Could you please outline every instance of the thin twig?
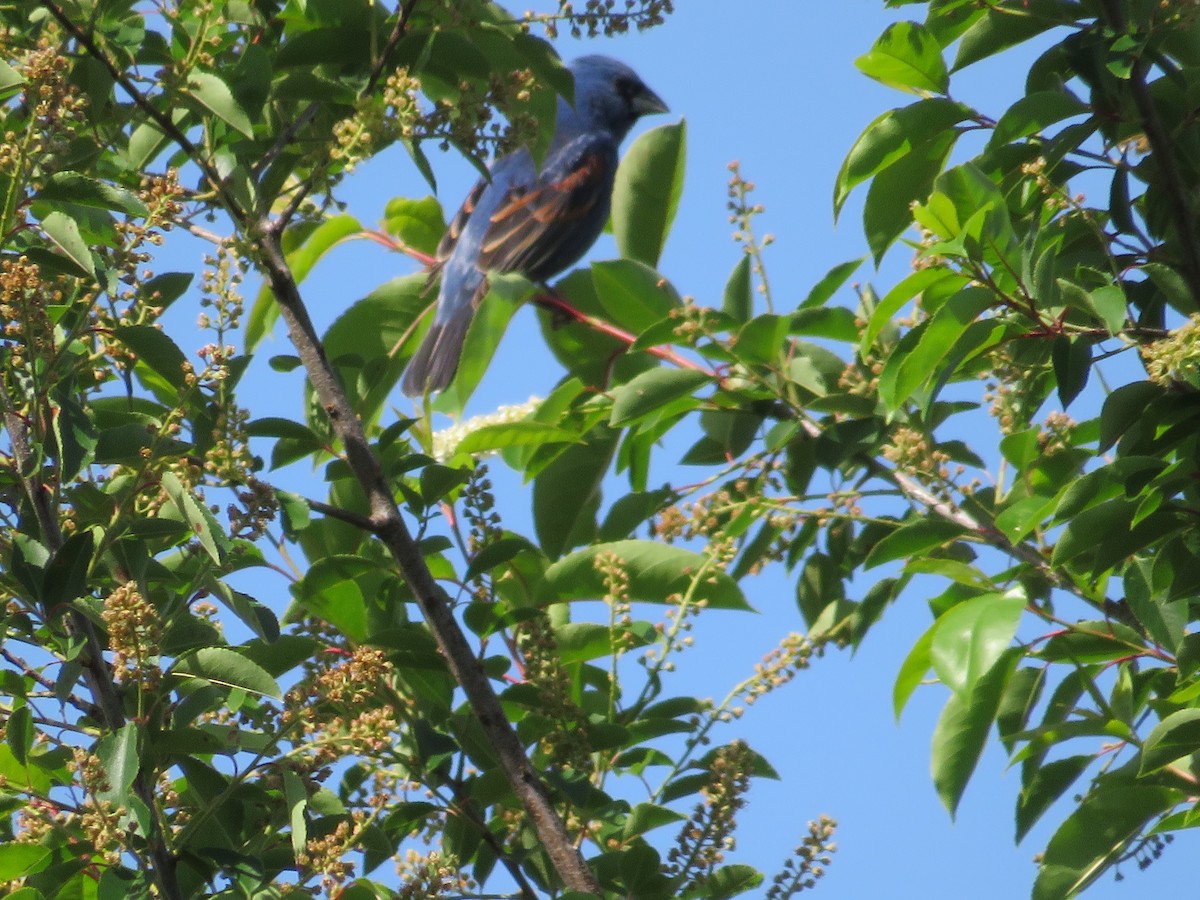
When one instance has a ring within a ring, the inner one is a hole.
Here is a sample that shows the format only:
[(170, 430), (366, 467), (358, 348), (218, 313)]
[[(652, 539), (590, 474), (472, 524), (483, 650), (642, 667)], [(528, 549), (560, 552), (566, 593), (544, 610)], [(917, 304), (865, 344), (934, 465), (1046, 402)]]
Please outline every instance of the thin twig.
[(369, 532), (373, 532), (378, 524), (371, 519), (350, 511), (310, 498), (304, 498), (307, 505), (314, 511), (326, 516), (355, 526)]
[[(26, 662), (5, 649), (0, 649), (0, 657), (6, 661), (25, 676), (30, 678), (57, 697), (58, 693), (56, 684), (34, 669)], [(88, 716), (98, 720), (101, 716), (99, 709), (93, 704), (89, 704), (77, 697), (72, 693), (67, 693), (62, 699)]]

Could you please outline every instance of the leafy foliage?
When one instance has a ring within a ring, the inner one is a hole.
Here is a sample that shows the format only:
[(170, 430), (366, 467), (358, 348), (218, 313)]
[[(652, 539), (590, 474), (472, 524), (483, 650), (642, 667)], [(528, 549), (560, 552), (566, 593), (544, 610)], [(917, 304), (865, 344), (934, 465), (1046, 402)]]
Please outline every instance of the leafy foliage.
[[(649, 131), (631, 147), (614, 196), (613, 225), (622, 257), (569, 273), (545, 296), (520, 278), (494, 278), (441, 413), (464, 408), (519, 302), (544, 305), (544, 338), (567, 371), (543, 400), (435, 434), (432, 414), (397, 420), (388, 403), (430, 304), (420, 274), (384, 284), (347, 310), (317, 345), (299, 288), (313, 266), (351, 237), (368, 237), (427, 261), (446, 221), (433, 199), (396, 197), (378, 234), (335, 209), (331, 191), (359, 161), (394, 146), (431, 182), (423, 145), (446, 142), (473, 156), (521, 141), (542, 152), (569, 75), (530, 25), (594, 32), (658, 24), (671, 4), (589, 5), (519, 20), (490, 3), (174, 3), (151, 15), (126, 2), (41, 2), (0, 9), (9, 40), (0, 64), (2, 385), (3, 721), (0, 880), (28, 896), (273, 896), (296, 890), (392, 897), (384, 863), (397, 859), (405, 897), (496, 886), (517, 896), (733, 897), (765, 883), (764, 874), (726, 858), (751, 779), (777, 777), (769, 762), (737, 738), (709, 747), (755, 700), (786, 683), (828, 647), (857, 647), (899, 596), (925, 595), (934, 620), (896, 676), (897, 715), (930, 672), (949, 691), (933, 737), (934, 786), (953, 815), (993, 734), (1021, 769), (1017, 838), (1073, 791), (1078, 793), (1044, 852), (1033, 897), (1069, 897), (1124, 860), (1153, 858), (1171, 832), (1193, 826), (1199, 664), (1194, 636), (1200, 263), (1194, 212), (1200, 19), (1191, 5), (1056, 0), (928, 3), (925, 21), (896, 23), (856, 63), (864, 73), (911, 96), (865, 129), (834, 183), (834, 209), (865, 187), (864, 234), (875, 260), (906, 244), (914, 271), (893, 286), (841, 296), (859, 261), (837, 264), (798, 305), (771, 294), (751, 186), (734, 168), (729, 203), (744, 248), (717, 309), (697, 306), (658, 267), (682, 188), (687, 132), (681, 124)], [(697, 615), (753, 609), (752, 579), (769, 566), (788, 572), (807, 634), (781, 632), (776, 650), (715, 704), (678, 692), (670, 673)], [(302, 420), (257, 415), (239, 404), (249, 359), (282, 316), (297, 352), (271, 362), (309, 375)], [(956, 72), (1035, 37), (1046, 45), (1011, 109), (976, 111), (950, 94)], [(772, 899), (810, 888), (829, 860), (834, 824), (822, 817), (770, 885)], [(515, 533), (492, 494), (485, 452), (531, 481), (533, 535)], [(146, 272), (154, 247), (180, 227), (215, 244), (203, 274)], [(665, 436), (689, 438), (686, 484), (650, 485)], [(205, 347), (164, 327), (164, 310), (185, 296), (204, 305)], [(276, 471), (301, 466), (324, 479), (321, 500), (274, 488)], [(247, 313), (238, 286), (252, 268), (263, 283)], [(1098, 186), (1107, 203), (1090, 207), (1075, 185)], [(244, 591), (248, 572), (273, 585), (256, 598)], [(269, 463), (249, 452), (250, 437), (270, 441)], [(1102, 392), (1089, 419), (1067, 417)]]

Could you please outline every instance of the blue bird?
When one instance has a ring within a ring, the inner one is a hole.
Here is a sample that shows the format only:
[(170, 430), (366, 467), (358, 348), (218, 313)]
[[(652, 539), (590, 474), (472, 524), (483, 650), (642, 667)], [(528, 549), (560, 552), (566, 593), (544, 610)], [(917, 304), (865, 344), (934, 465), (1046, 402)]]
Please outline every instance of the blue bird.
[(407, 367), (402, 389), (408, 397), (446, 388), (457, 370), (467, 329), (488, 288), (487, 271), (517, 272), (540, 284), (575, 263), (599, 236), (608, 218), (620, 144), (641, 115), (666, 112), (668, 107), (628, 66), (602, 55), (580, 57), (569, 67), (575, 82), (574, 106), (559, 98), (555, 132), (540, 171), (528, 150), (522, 149), (493, 162), (488, 176), (477, 183), (450, 224), (438, 248), (436, 269), (442, 273), (435, 316), (426, 336)]

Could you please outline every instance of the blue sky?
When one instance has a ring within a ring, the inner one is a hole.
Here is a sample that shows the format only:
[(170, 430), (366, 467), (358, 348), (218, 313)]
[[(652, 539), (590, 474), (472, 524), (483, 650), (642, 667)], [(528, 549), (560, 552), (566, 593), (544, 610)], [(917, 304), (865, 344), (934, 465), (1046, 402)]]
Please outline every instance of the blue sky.
[[(860, 193), (850, 199), (836, 228), (832, 216), (833, 180), (845, 154), (863, 127), (882, 111), (910, 100), (863, 77), (852, 63), (899, 12), (923, 16), (923, 6), (886, 10), (875, 0), (844, 0), (840, 3), (769, 0), (720, 4), (684, 2), (664, 26), (644, 34), (558, 46), (566, 58), (585, 52), (606, 52), (627, 61), (688, 125), (688, 175), (677, 221), (660, 268), (682, 293), (716, 306), (727, 275), (740, 256), (725, 211), (728, 163), (736, 159), (767, 209), (760, 228), (776, 236), (766, 258), (778, 310), (788, 310), (832, 265), (867, 253), (859, 218)], [(985, 900), (1027, 896), (1036, 870), (1032, 858), (1048, 840), (1054, 813), (1018, 848), (1012, 843), (1014, 799), (1019, 781), (996, 746), (984, 756), (953, 825), (936, 797), (929, 772), (929, 740), (946, 692), (938, 686), (921, 689), (898, 726), (891, 712), (891, 685), (902, 659), (931, 620), (922, 596), (910, 591), (873, 632), (855, 658), (832, 652), (717, 738), (744, 736), (780, 770), (782, 782), (758, 782), (742, 818), (737, 859), (773, 872), (805, 832), (805, 822), (824, 812), (839, 820), (838, 853), (818, 892), (825, 899), (970, 897)], [(682, 658), (675, 690), (720, 698), (786, 631), (802, 628), (789, 583), (774, 575), (746, 584), (759, 616), (713, 613), (696, 628), (697, 648)], [(319, 326), (326, 326), (342, 308), (392, 276), (416, 270), (407, 260), (364, 241), (340, 248), (320, 265), (303, 288)], [(523, 310), (511, 328), (470, 411), (478, 412), (546, 393), (561, 374), (542, 345), (532, 311)], [(389, 196), (422, 196), (428, 188), (402, 155), (389, 154), (356, 170), (339, 191), (350, 212), (367, 226), (379, 220)], [(1106, 876), (1086, 896), (1100, 900), (1176, 890), (1192, 883), (1186, 868), (1191, 842), (1184, 837), (1147, 873), (1128, 867), (1122, 884)], [(1021, 94), (1024, 74), (1021, 54), (953, 78), (955, 96), (996, 115)], [(299, 412), (299, 382), (256, 365), (250, 402), (256, 416)], [(454, 155), (434, 155), (441, 200), (450, 215), (476, 175)], [(908, 252), (900, 247), (876, 274), (868, 265), (856, 276), (884, 289), (908, 271)], [(260, 355), (290, 352), (279, 328)], [(599, 241), (591, 259), (616, 255), (610, 237)], [(256, 392), (279, 409), (254, 407)], [(516, 530), (531, 530), (516, 517), (505, 522)], [(973, 447), (987, 459), (995, 446)], [(520, 486), (509, 482), (518, 510)]]

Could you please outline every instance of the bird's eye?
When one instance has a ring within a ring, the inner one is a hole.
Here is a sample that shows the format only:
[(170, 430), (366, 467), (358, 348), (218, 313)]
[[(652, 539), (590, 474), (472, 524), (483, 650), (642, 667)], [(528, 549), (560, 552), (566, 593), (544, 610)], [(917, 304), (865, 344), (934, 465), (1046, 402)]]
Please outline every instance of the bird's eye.
[(628, 101), (633, 99), (640, 92), (641, 86), (632, 78), (622, 76), (617, 78), (615, 82), (615, 86), (618, 93), (622, 98)]

